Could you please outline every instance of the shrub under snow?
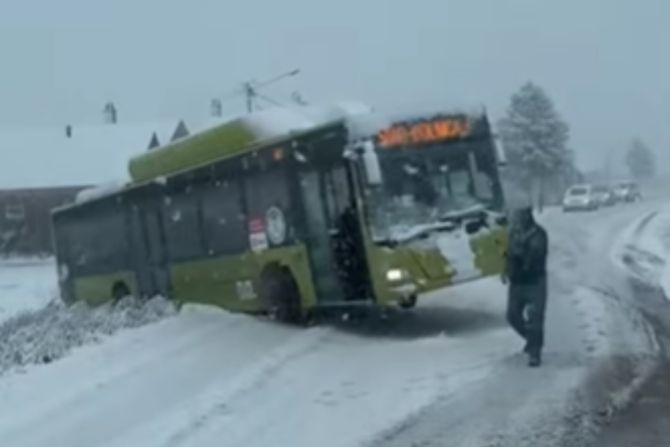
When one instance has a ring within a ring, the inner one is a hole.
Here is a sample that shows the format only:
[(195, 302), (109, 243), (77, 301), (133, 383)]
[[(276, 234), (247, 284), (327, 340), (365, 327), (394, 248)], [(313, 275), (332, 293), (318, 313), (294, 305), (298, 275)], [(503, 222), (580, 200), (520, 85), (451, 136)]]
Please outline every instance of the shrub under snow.
[(23, 313), (0, 324), (0, 375), (12, 368), (32, 364), (49, 363), (66, 355), (72, 348), (99, 341), (102, 337), (110, 335), (122, 329), (142, 326), (175, 314), (177, 310), (172, 302), (164, 298), (158, 297), (145, 301), (139, 302), (133, 298), (126, 298), (113, 305), (109, 304), (98, 307), (91, 307), (81, 302), (68, 306), (58, 300), (54, 300), (42, 309)]

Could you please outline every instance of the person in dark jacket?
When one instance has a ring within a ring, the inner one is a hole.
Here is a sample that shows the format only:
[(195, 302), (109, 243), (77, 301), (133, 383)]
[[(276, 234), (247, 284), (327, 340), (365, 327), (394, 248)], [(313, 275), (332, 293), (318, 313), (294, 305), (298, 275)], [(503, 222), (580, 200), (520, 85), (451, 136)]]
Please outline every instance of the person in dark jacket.
[(547, 295), (546, 265), (548, 252), (548, 237), (546, 231), (534, 220), (532, 208), (525, 208), (518, 211), (512, 222), (506, 258), (506, 269), (503, 280), (509, 281), (507, 319), (512, 328), (527, 342), (523, 351), (529, 355), (529, 366), (538, 367), (541, 363), (541, 353), (544, 342), (544, 324)]
[(360, 253), (362, 242), (360, 238), (360, 231), (358, 227), (358, 219), (356, 215), (356, 211), (352, 206), (348, 206), (341, 214), (337, 220), (336, 230), (337, 230), (334, 240), (334, 245), (335, 261), (337, 266), (337, 270), (340, 280), (344, 287), (345, 297), (348, 300), (359, 300), (363, 299), (367, 296), (365, 275), (366, 273), (365, 269), (361, 262), (363, 258)]

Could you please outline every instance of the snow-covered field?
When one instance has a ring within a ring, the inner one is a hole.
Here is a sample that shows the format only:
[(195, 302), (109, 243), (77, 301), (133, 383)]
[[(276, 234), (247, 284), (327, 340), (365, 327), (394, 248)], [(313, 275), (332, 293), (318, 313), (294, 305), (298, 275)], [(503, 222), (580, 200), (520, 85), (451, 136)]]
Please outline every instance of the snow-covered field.
[[(302, 329), (282, 326), (260, 319), (197, 306), (184, 308), (179, 314), (159, 313), (153, 323), (133, 328), (126, 323), (76, 345), (58, 361), (8, 369), (0, 378), (0, 445), (14, 446), (269, 446), (408, 446), (557, 445), (584, 430), (587, 393), (584, 388), (609, 358), (634, 357), (640, 365), (655, 355), (656, 343), (644, 322), (622, 301), (611, 296), (627, 294), (625, 264), (614, 266), (610, 258), (613, 241), (623, 239), (617, 246), (631, 245), (630, 227), (643, 215), (659, 209), (658, 202), (648, 203), (587, 214), (566, 215), (550, 209), (542, 218), (551, 233), (551, 290), (547, 321), (547, 347), (543, 369), (529, 370), (520, 351), (523, 343), (504, 324), (505, 289), (496, 278), (475, 282), (424, 297), (417, 309), (364, 324), (352, 322)], [(0, 267), (0, 277), (15, 285), (16, 296), (3, 290), (4, 309), (13, 315), (23, 308), (35, 310), (50, 301), (56, 281), (48, 266)], [(608, 391), (612, 401), (620, 398), (629, 383)], [(36, 336), (50, 338), (63, 336), (60, 331), (46, 332), (35, 329)], [(113, 309), (96, 310), (99, 317), (119, 315)], [(33, 291), (32, 298), (19, 298), (24, 291)]]
[(52, 259), (37, 259), (30, 259), (0, 260), (0, 322), (9, 318), (23, 311), (42, 308), (58, 294), (56, 271)]

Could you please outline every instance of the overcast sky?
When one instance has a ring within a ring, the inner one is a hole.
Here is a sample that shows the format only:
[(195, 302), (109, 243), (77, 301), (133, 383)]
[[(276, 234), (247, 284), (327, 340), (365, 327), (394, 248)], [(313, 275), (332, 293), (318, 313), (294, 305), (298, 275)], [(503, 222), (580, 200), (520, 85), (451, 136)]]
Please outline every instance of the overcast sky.
[[(0, 1), (0, 80), (0, 124), (6, 126), (98, 120), (105, 100), (115, 100), (122, 121), (204, 115), (213, 96), (224, 95), (249, 78), (263, 79), (299, 66), (303, 73), (265, 91), (275, 99), (284, 100), (296, 89), (309, 101), (320, 102), (341, 99), (360, 99), (382, 110), (441, 108), (485, 104), (496, 120), (506, 109), (510, 94), (529, 79), (546, 88), (572, 129), (572, 143), (582, 165), (591, 166), (602, 162), (608, 152), (619, 155), (633, 136), (642, 136), (669, 163), (670, 145), (670, 0), (444, 0), (403, 2), (392, 0), (179, 0), (44, 0)], [(228, 112), (243, 111), (241, 98), (225, 103)]]

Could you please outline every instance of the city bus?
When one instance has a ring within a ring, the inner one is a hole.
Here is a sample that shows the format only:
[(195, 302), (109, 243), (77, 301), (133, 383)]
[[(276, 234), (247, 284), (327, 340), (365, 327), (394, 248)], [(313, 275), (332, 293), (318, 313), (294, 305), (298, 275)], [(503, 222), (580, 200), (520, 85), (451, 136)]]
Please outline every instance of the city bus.
[(390, 122), (375, 128), (345, 117), (269, 138), (259, 138), (243, 117), (136, 156), (129, 163), (131, 181), (123, 187), (53, 211), (52, 222), (62, 298), (67, 302), (82, 300), (94, 305), (128, 296), (142, 297), (165, 296), (179, 303), (212, 304), (235, 312), (268, 313), (283, 321), (297, 322), (316, 309), (363, 305), (413, 307), (419, 295), (461, 282), (501, 273), (507, 235), (503, 191), (499, 178), (497, 149), (486, 115), (441, 114)]

